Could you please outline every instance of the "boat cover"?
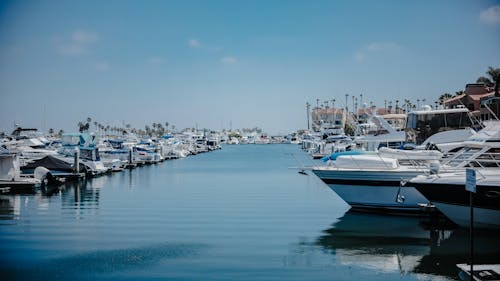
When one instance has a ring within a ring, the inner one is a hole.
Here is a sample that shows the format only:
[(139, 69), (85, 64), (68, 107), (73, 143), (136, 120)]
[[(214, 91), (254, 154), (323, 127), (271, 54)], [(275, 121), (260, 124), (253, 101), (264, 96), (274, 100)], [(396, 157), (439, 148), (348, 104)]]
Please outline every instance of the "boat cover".
[(33, 162), (29, 163), (23, 167), (21, 168), (24, 169), (35, 169), (38, 167), (44, 167), (52, 171), (53, 171), (73, 172), (73, 168), (72, 165), (64, 161), (53, 156), (48, 155), (42, 158)]

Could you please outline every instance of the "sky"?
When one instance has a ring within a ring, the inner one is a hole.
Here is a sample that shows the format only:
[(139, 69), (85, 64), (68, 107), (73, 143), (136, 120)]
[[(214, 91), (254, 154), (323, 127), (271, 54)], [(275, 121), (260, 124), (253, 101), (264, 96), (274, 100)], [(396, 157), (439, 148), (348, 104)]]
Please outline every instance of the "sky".
[(384, 107), (384, 100), (423, 99), (434, 102), (444, 92), (455, 93), (485, 74), (489, 66), (500, 67), (500, 1), (483, 0), (361, 1), (296, 1), (292, 0), (234, 1), (86, 0), (0, 1), (0, 130), (10, 134), (15, 124), (46, 131), (50, 128), (74, 132), (78, 130), (77, 123), (91, 117), (93, 121), (114, 126), (127, 124), (140, 129), (147, 124), (168, 122), (179, 128), (191, 127), (221, 129), (259, 127), (270, 134), (282, 134), (307, 127), (306, 101), (316, 106), (316, 100), (336, 100), (336, 106), (345, 106), (345, 95), (363, 96), (363, 103), (371, 101), (380, 107)]

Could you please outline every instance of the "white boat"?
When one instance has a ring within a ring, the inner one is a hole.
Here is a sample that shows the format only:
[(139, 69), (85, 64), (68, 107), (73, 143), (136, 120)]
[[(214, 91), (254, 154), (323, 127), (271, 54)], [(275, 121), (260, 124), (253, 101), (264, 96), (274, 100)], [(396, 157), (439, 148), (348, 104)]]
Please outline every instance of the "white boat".
[[(313, 167), (313, 172), (345, 201), (353, 207), (357, 208), (382, 210), (419, 212), (421, 209), (420, 205), (430, 202), (413, 187), (401, 188), (401, 183), (425, 173), (435, 173), (439, 170), (453, 171), (458, 169), (462, 169), (468, 164), (487, 150), (486, 146), (491, 146), (491, 131), (499, 131), (498, 124), (491, 124), (482, 130), (482, 134), (474, 134), (469, 142), (463, 142), (468, 147), (444, 160), (438, 161), (442, 154), (436, 151), (418, 150), (409, 151), (388, 149), (381, 149), (377, 155), (348, 155), (338, 157), (336, 161), (330, 161), (328, 166)], [(448, 119), (450, 114), (463, 114), (469, 112), (465, 109), (461, 110), (439, 111), (433, 116)], [(472, 149), (476, 144), (480, 148), (474, 148), (474, 159), (470, 157), (464, 158), (468, 149)], [(422, 116), (434, 111), (426, 111)], [(472, 141), (479, 138), (482, 142)]]
[[(346, 202), (354, 208), (386, 210), (387, 211), (398, 211), (416, 212), (420, 211), (419, 203), (428, 202), (425, 198), (414, 189), (409, 188), (401, 189), (400, 184), (401, 180), (407, 179), (408, 180), (424, 172), (429, 167), (424, 164), (418, 165), (400, 165), (398, 159), (386, 157), (376, 154), (363, 154), (359, 155), (352, 155), (338, 156), (335, 161), (330, 161), (331, 166), (318, 166), (311, 169), (314, 173)], [(416, 159), (413, 163), (417, 163)]]
[(73, 164), (75, 161), (75, 152), (79, 155), (77, 157), (79, 164), (83, 169), (79, 168), (79, 172), (83, 172), (90, 176), (94, 176), (103, 174), (109, 171), (109, 169), (105, 167), (103, 162), (101, 161), (98, 148), (95, 144), (95, 137), (84, 133), (66, 133), (68, 134), (63, 134), (61, 139), (62, 145), (58, 151), (60, 159)]
[(18, 155), (14, 153), (10, 153), (2, 150), (0, 153), (0, 193), (33, 193), (41, 184), (41, 180), (36, 178), (24, 177), (21, 176), (20, 166), (19, 161)]
[(405, 132), (401, 130), (396, 130), (383, 116), (375, 115), (371, 115), (368, 123), (358, 124), (357, 129), (358, 136), (353, 140), (361, 147), (365, 150), (370, 151), (375, 151), (381, 147), (390, 147), (395, 148), (400, 146), (404, 143), (405, 139)]
[[(447, 217), (460, 226), (465, 227), (469, 227), (470, 223), (470, 215), (469, 192), (465, 190), (466, 175), (465, 171), (451, 173), (441, 173), (433, 175), (420, 175), (409, 181), (406, 185), (415, 188), (442, 212)], [(473, 196), (474, 214), (474, 227), (483, 228), (496, 228), (500, 229), (500, 168), (480, 168), (476, 170), (476, 192)]]
[(454, 155), (442, 162), (447, 165), (453, 165), (462, 169), (456, 172), (441, 172), (434, 175), (423, 175), (416, 177), (408, 182), (406, 186), (414, 187), (436, 206), (443, 213), (453, 221), (459, 225), (464, 227), (468, 225), (469, 215), (469, 204), (468, 195), (465, 189), (465, 181), (466, 177), (464, 168), (469, 167), (476, 169), (477, 188), (477, 192), (474, 196), (476, 213), (475, 217), (478, 227), (495, 228), (500, 228), (500, 121), (488, 123), (484, 129), (479, 132), (471, 139), (465, 142), (465, 147)]

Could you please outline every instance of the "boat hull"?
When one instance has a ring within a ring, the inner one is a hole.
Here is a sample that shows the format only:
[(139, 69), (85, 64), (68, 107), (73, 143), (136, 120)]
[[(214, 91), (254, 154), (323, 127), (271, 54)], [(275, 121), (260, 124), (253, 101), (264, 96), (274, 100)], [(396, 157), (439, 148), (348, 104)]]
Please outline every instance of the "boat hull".
[[(454, 205), (452, 204), (435, 202), (436, 207), (446, 216), (451, 220), (458, 225), (462, 227), (470, 227), (470, 206)], [(475, 207), (473, 213), (474, 211), (474, 227), (481, 228), (496, 228), (500, 229), (500, 210), (487, 209), (483, 208), (479, 208)]]
[(420, 208), (419, 204), (429, 202), (415, 188), (400, 188), (397, 186), (389, 186), (377, 185), (378, 186), (363, 185), (327, 184), (329, 187), (347, 203), (352, 207), (356, 209), (360, 209), (378, 211), (418, 212), (420, 212)]
[(401, 181), (410, 179), (421, 173), (417, 171), (393, 172), (383, 171), (364, 171), (333, 169), (329, 170), (323, 169), (312, 170), (317, 176), (353, 208), (360, 209), (379, 211), (416, 212), (420, 212), (420, 208), (419, 204), (428, 202), (429, 201), (414, 188), (400, 188)]
[[(463, 227), (469, 227), (470, 213), (469, 192), (465, 190), (465, 184), (450, 184), (426, 182), (411, 182), (407, 184), (414, 187), (438, 208), (441, 212), (455, 223)], [(476, 185), (476, 192), (473, 196), (474, 214), (474, 226), (480, 228), (500, 228), (500, 187), (487, 185)]]

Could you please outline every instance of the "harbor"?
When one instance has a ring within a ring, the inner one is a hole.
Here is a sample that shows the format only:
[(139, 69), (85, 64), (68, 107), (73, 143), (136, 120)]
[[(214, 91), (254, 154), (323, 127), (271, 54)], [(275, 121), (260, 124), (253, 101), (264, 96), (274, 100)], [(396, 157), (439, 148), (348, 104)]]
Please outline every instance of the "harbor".
[(78, 132), (43, 133), (34, 128), (16, 127), (10, 135), (3, 134), (1, 142), (0, 206), (2, 253), (0, 271), (11, 280), (57, 280), (70, 278), (76, 280), (114, 279), (171, 280), (306, 280), (329, 280), (333, 273), (342, 280), (364, 279), (377, 280), (468, 280), (471, 262), (478, 281), (493, 277), (500, 262), (499, 221), (500, 121), (496, 120), (496, 93), (485, 84), (466, 84), (465, 98), (479, 94), (487, 103), (481, 103), (489, 114), (479, 120), (480, 108), (453, 106), (445, 99), (438, 109), (423, 104), (419, 111), (409, 105), (394, 110), (383, 108), (329, 108), (327, 102), (310, 110), (307, 102), (308, 128), (285, 135), (271, 135), (258, 128), (222, 130), (189, 128), (179, 129), (156, 123), (141, 130), (130, 126), (111, 128), (89, 118), (77, 124)]
[(30, 1), (10, 0), (0, 2), (0, 279), (10, 281), (59, 280), (92, 281), (312, 280), (500, 281), (500, 52), (500, 3), (491, 0), (471, 1), (321, 1), (234, 1), (222, 0), (116, 1), (74, 0)]
[[(468, 256), (468, 232), (455, 226), (427, 225), (419, 217), (391, 216), (350, 211), (348, 205), (313, 175), (303, 175), (289, 168), (297, 163), (290, 155), (306, 162), (307, 156), (298, 144), (224, 146), (219, 150), (186, 158), (149, 165), (63, 185), (60, 192), (50, 195), (2, 195), (0, 245), (3, 254), (0, 272), (10, 280), (102, 280), (106, 279), (121, 280), (256, 280), (331, 280), (333, 275), (339, 280), (367, 279), (372, 280), (454, 280), (458, 277), (455, 264), (465, 262)], [(482, 263), (499, 263), (498, 233), (489, 231), (477, 233), (476, 260)]]

